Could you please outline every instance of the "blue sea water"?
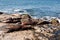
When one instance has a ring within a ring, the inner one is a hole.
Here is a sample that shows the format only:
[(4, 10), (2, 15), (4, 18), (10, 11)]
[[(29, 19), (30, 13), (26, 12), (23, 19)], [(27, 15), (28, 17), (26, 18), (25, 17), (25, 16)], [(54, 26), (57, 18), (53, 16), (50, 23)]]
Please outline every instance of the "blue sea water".
[(14, 12), (14, 10), (22, 9), (27, 11), (27, 12), (33, 16), (40, 17), (45, 16), (49, 16), (60, 17), (60, 0), (0, 0), (0, 11), (5, 12)]

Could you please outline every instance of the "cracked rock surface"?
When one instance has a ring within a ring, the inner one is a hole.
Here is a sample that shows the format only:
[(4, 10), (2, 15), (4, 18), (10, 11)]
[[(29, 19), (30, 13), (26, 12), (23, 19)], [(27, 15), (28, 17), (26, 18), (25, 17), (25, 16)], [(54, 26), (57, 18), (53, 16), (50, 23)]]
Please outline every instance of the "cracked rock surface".
[[(42, 19), (35, 19), (30, 16), (29, 14), (3, 14), (2, 12), (0, 16), (0, 40), (60, 40), (60, 23), (59, 23), (59, 20), (55, 19), (54, 18), (47, 21), (47, 19), (46, 20), (42, 18)], [(43, 19), (43, 20), (42, 19)]]

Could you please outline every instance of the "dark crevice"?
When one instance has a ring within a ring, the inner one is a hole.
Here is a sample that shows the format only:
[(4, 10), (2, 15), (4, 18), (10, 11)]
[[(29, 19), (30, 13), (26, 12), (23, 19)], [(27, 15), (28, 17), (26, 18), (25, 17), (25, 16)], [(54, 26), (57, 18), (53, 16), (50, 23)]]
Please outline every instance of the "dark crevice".
[(28, 28), (21, 28), (14, 30), (15, 29), (11, 29), (6, 33), (10, 33), (16, 31), (22, 31), (27, 30), (31, 30), (35, 29), (30, 27)]
[(38, 24), (39, 25), (50, 24), (51, 24), (51, 23), (47, 21), (43, 21), (42, 23)]

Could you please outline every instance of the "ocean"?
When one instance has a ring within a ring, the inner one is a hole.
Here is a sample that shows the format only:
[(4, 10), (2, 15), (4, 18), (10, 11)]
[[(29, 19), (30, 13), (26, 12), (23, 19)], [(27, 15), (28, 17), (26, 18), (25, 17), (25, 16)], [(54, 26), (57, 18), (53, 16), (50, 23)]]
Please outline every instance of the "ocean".
[(5, 12), (12, 13), (16, 13), (14, 12), (19, 13), (17, 12), (22, 13), (24, 10), (26, 14), (27, 13), (34, 17), (40, 18), (41, 17), (46, 16), (59, 17), (60, 17), (60, 0), (0, 0), (0, 12)]

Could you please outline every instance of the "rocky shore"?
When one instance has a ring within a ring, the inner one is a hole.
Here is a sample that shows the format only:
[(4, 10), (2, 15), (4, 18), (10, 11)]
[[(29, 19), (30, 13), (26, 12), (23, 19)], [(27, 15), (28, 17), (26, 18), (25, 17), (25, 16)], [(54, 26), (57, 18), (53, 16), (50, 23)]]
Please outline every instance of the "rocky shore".
[(60, 40), (60, 19), (58, 18), (49, 18), (49, 19), (45, 17), (46, 18), (42, 18), (36, 19), (32, 18), (29, 14), (5, 14), (1, 12), (0, 13), (0, 40)]

